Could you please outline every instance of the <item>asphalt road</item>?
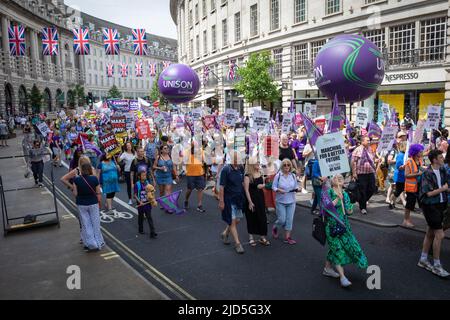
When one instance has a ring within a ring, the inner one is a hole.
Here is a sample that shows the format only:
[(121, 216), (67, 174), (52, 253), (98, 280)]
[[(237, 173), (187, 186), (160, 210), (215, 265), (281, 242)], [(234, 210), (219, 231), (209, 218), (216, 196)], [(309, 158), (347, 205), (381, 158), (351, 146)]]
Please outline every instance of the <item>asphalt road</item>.
[[(246, 251), (244, 255), (238, 255), (231, 246), (225, 246), (220, 240), (219, 236), (225, 226), (221, 219), (216, 200), (206, 195), (203, 203), (207, 213), (199, 213), (195, 211), (196, 198), (194, 193), (191, 197), (191, 210), (186, 214), (177, 216), (164, 213), (157, 208), (152, 213), (159, 239), (153, 240), (148, 237), (148, 225), (145, 226), (146, 235), (137, 234), (137, 217), (128, 206), (114, 202), (117, 211), (133, 213), (133, 219), (117, 219), (113, 222), (101, 224), (108, 234), (107, 241), (126, 260), (141, 273), (171, 297), (178, 299), (277, 299), (450, 299), (450, 282), (416, 266), (420, 254), (423, 234), (400, 228), (381, 228), (353, 221), (352, 228), (368, 258), (369, 265), (379, 265), (381, 272), (381, 290), (369, 290), (366, 284), (369, 274), (351, 265), (345, 268), (347, 276), (354, 285), (348, 289), (341, 289), (338, 280), (321, 276), (327, 249), (316, 242), (311, 235), (312, 216), (307, 209), (298, 207), (295, 214), (293, 236), (298, 243), (291, 246), (268, 237), (272, 244), (268, 247), (261, 246), (249, 247), (245, 219), (239, 226), (240, 237)], [(59, 199), (75, 214), (75, 208), (67, 198), (74, 199), (71, 194), (58, 180), (68, 169), (55, 167), (56, 186), (66, 197), (59, 195)], [(444, 240), (441, 258), (444, 267), (450, 268), (450, 240)], [(115, 196), (128, 203), (125, 184), (121, 184), (122, 191)], [(174, 190), (186, 188), (183, 180)], [(49, 178), (50, 168), (46, 167), (46, 174)], [(184, 191), (179, 203), (184, 200)]]

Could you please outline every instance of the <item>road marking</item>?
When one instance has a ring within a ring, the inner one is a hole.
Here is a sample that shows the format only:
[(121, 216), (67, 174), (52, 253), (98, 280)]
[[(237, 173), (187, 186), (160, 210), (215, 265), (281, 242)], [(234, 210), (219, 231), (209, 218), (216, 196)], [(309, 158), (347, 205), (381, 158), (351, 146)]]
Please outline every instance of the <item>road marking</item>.
[[(194, 297), (154, 267), (128, 247), (123, 242), (119, 240), (108, 231), (104, 227), (100, 226), (102, 233), (106, 234), (108, 237), (114, 241), (116, 245), (120, 246), (128, 255), (136, 260), (146, 267), (144, 271), (166, 288), (168, 290), (178, 296), (184, 297), (190, 300), (196, 300), (196, 298)], [(55, 185), (55, 189), (59, 194), (60, 196), (66, 200), (68, 204), (77, 209), (76, 204), (65, 194), (57, 187)], [(44, 175), (44, 179), (45, 179), (47, 183), (52, 184), (48, 177)]]
[(113, 251), (106, 253), (100, 255), (103, 257), (105, 257), (110, 255), (114, 255), (117, 253)]
[(108, 260), (116, 258), (119, 258), (119, 255), (116, 254), (111, 256), (105, 257), (104, 256), (104, 260)]

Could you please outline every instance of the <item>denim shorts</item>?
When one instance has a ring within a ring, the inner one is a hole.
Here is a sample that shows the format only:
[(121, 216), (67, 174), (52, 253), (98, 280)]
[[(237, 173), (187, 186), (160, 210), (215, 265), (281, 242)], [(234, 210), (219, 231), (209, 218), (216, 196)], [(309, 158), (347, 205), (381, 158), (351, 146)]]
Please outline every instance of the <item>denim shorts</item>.
[(231, 207), (231, 212), (233, 221), (234, 220), (238, 220), (243, 219), (244, 215), (243, 214), (242, 209), (239, 209), (236, 207), (237, 206), (232, 204)]

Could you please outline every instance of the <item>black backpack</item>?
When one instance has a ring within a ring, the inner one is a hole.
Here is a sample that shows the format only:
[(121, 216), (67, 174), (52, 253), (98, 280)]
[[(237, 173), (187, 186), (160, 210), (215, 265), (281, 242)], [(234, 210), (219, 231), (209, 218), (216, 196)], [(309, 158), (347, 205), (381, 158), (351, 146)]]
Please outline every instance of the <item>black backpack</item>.
[(351, 203), (355, 203), (358, 202), (361, 196), (360, 194), (359, 187), (358, 183), (355, 181), (351, 181), (345, 189), (349, 196), (350, 200)]

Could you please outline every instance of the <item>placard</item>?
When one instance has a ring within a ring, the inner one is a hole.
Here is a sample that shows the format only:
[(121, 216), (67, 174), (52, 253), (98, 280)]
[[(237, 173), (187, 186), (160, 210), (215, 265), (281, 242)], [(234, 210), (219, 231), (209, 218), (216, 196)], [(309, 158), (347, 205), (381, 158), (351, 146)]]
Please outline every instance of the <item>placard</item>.
[(125, 113), (130, 111), (129, 105), (129, 101), (124, 99), (117, 99), (113, 100), (108, 100), (108, 104), (114, 111), (119, 112)]
[(127, 136), (126, 127), (126, 117), (124, 116), (112, 116), (110, 119), (113, 133), (118, 137), (123, 137)]
[(133, 112), (141, 110), (139, 101), (137, 100), (130, 100), (128, 101), (129, 105), (129, 111), (133, 111)]
[(292, 127), (294, 114), (290, 113), (283, 113), (282, 126), (282, 133), (284, 134), (288, 134), (291, 130)]
[(44, 137), (47, 137), (47, 134), (51, 131), (48, 126), (45, 122), (40, 122), (42, 123), (38, 123), (37, 126), (38, 129)]
[(369, 109), (366, 107), (358, 107), (357, 110), (356, 116), (355, 127), (366, 128), (368, 124), (369, 118)]
[(304, 105), (304, 112), (308, 117), (312, 119), (317, 117), (317, 105), (309, 103), (310, 102), (305, 102)]
[(58, 112), (54, 111), (52, 112), (47, 112), (47, 119), (52, 120), (56, 120), (58, 117)]
[(395, 141), (396, 135), (398, 131), (398, 127), (394, 126), (389, 126), (391, 127), (385, 127), (383, 131), (377, 148), (377, 152), (380, 153), (386, 151), (390, 151), (392, 148)]
[(126, 118), (126, 129), (129, 130), (134, 130), (135, 128), (135, 118), (134, 113), (130, 112), (124, 114)]
[(139, 120), (137, 121), (136, 122), (136, 127), (139, 139), (148, 139), (151, 135), (150, 128), (149, 124), (147, 120)]
[(224, 125), (230, 127), (234, 127), (237, 121), (238, 117), (238, 111), (234, 109), (228, 109), (225, 111), (224, 118)]
[(270, 118), (270, 111), (256, 110), (253, 113), (253, 128), (257, 130), (268, 131), (268, 127)]
[(337, 133), (326, 134), (318, 138), (316, 144), (316, 154), (318, 159), (322, 177), (323, 176), (334, 176), (337, 174), (341, 174), (345, 173), (350, 172), (350, 169), (348, 157), (345, 148), (344, 138), (340, 132), (335, 132)]
[(250, 128), (253, 128), (254, 125), (253, 120), (253, 114), (256, 110), (260, 110), (262, 109), (261, 106), (257, 106), (259, 107), (253, 107), (248, 109), (248, 113), (249, 123)]
[(211, 129), (215, 128), (215, 116), (213, 115), (206, 115), (204, 118), (204, 125), (208, 130)]
[(196, 108), (192, 110), (192, 115), (193, 121), (200, 121), (202, 117), (203, 109), (201, 108)]
[(104, 151), (110, 158), (117, 154), (121, 152), (121, 148), (113, 133), (109, 133), (105, 135), (104, 135), (99, 138), (99, 141), (102, 146)]
[(155, 124), (158, 128), (162, 128), (166, 126), (166, 123), (165, 118), (163, 114), (164, 113), (160, 113), (153, 119)]
[(420, 119), (417, 123), (413, 138), (413, 144), (421, 144), (425, 127), (425, 120)]
[(432, 129), (436, 130), (439, 129), (441, 110), (441, 106), (428, 106), (427, 114), (427, 118), (425, 126), (426, 129)]
[(326, 119), (321, 118), (319, 119), (315, 119), (314, 122), (317, 128), (319, 128), (319, 130), (323, 133), (325, 130), (326, 123)]

